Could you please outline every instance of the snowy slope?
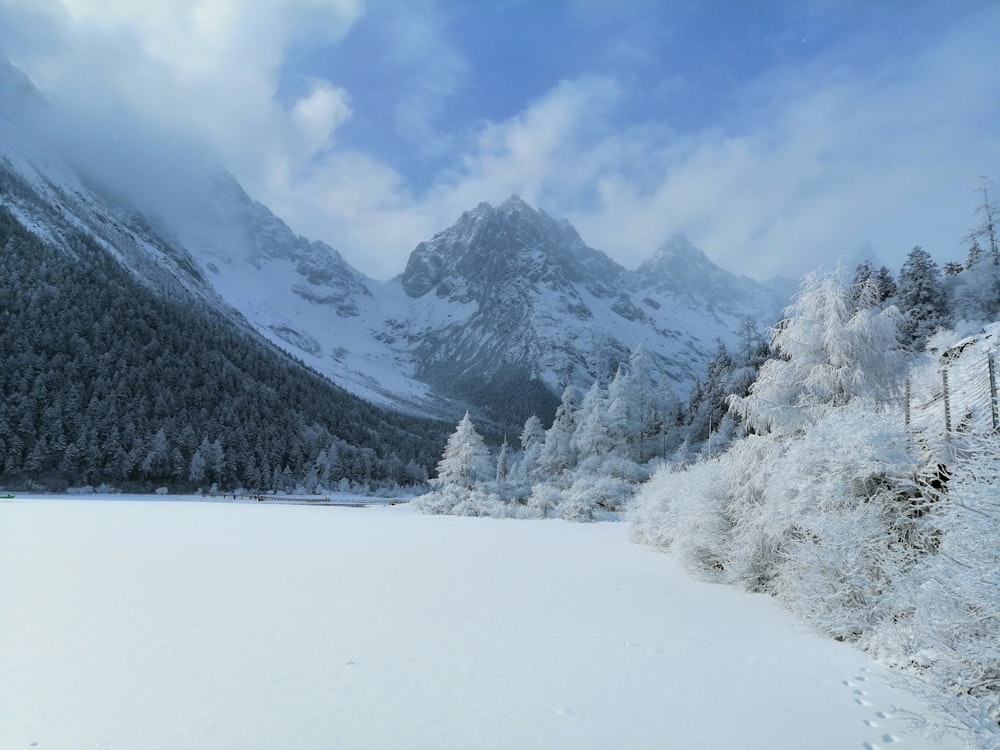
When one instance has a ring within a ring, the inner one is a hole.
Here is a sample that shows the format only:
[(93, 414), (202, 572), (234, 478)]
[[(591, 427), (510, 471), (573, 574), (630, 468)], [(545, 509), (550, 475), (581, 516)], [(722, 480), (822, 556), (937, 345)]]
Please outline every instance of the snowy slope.
[(8, 645), (0, 664), (0, 746), (7, 748), (214, 748), (543, 749), (738, 748), (742, 750), (878, 748), (957, 749), (964, 745), (952, 737), (936, 738), (921, 726), (933, 717), (914, 695), (887, 685), (885, 671), (851, 647), (809, 633), (771, 599), (692, 580), (667, 556), (628, 542), (624, 524), (578, 524), (421, 516), (404, 507), (363, 509), (87, 500), (0, 502), (0, 642)]
[(67, 238), (76, 230), (88, 235), (143, 281), (167, 293), (183, 290), (209, 300), (218, 299), (184, 248), (165, 232), (157, 230), (149, 219), (132, 206), (114, 199), (88, 182), (58, 154), (56, 147), (46, 138), (56, 116), (25, 76), (0, 58), (0, 204), (8, 208), (26, 226), (47, 241), (71, 253), (73, 249)]

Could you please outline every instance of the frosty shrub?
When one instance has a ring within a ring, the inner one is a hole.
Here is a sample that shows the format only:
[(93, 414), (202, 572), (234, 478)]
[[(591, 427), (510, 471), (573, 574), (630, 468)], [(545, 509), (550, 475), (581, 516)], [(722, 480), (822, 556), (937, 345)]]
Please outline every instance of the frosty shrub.
[[(930, 508), (929, 522), (941, 532), (937, 549), (924, 556), (899, 593), (899, 598), (909, 603), (908, 615), (885, 621), (872, 640), (872, 649), (886, 660), (921, 676), (921, 684), (928, 679), (951, 699), (944, 707), (984, 737), (996, 741), (1000, 716), (1000, 545), (1000, 451), (995, 436), (976, 441), (964, 437), (947, 491)], [(981, 716), (991, 716), (993, 723), (982, 723)]]
[(723, 474), (728, 503), (727, 510), (732, 523), (731, 538), (725, 565), (727, 581), (740, 583), (752, 591), (766, 591), (774, 575), (779, 558), (780, 532), (768, 516), (779, 509), (767, 507), (773, 497), (772, 475), (784, 459), (787, 441), (773, 436), (750, 435), (737, 443), (719, 459), (720, 470)]
[(902, 422), (861, 399), (847, 406), (829, 411), (795, 440), (773, 435), (750, 435), (721, 456), (680, 470), (662, 469), (639, 491), (631, 515), (636, 539), (662, 547), (670, 546), (688, 567), (722, 580), (738, 583), (749, 589), (774, 593), (821, 629), (841, 638), (858, 637), (860, 621), (869, 627), (884, 593), (915, 555), (906, 547), (916, 536), (907, 529), (909, 504), (899, 501), (900, 488), (910, 483), (914, 468), (906, 450), (906, 436), (894, 426)]
[(527, 502), (527, 507), (540, 517), (545, 518), (551, 516), (562, 499), (562, 489), (556, 485), (551, 483), (539, 483), (533, 486), (532, 490)]
[(565, 520), (580, 521), (590, 521), (604, 514), (621, 512), (634, 493), (634, 485), (621, 479), (609, 476), (585, 476), (579, 478), (566, 490), (561, 495), (558, 507), (559, 516)]
[[(792, 608), (824, 630), (845, 638), (851, 634), (828, 618), (855, 617), (869, 618), (881, 592), (894, 581), (907, 554), (903, 546), (906, 505), (897, 501), (898, 488), (907, 483), (915, 468), (906, 450), (907, 442), (897, 415), (888, 416), (871, 403), (861, 398), (842, 408), (831, 410), (797, 440), (781, 441), (780, 455), (754, 454), (753, 464), (766, 463), (770, 468), (754, 502), (734, 502), (735, 540), (734, 556), (754, 559), (755, 567), (742, 571), (743, 582), (755, 588), (772, 589)], [(754, 489), (745, 464), (733, 480), (736, 488)]]
[(721, 575), (731, 542), (730, 535), (731, 525), (727, 509), (729, 498), (720, 460), (701, 462), (682, 469), (660, 468), (637, 494), (630, 516), (633, 526), (633, 539), (661, 548), (671, 548), (688, 568), (702, 576), (717, 579)]
[(482, 488), (477, 488), (465, 492), (459, 501), (452, 506), (450, 514), (461, 516), (496, 517), (504, 517), (506, 513), (506, 505), (497, 493), (488, 491)]
[(430, 514), (450, 514), (456, 506), (463, 501), (470, 490), (458, 485), (442, 485), (435, 490), (418, 497), (412, 502), (413, 506), (422, 512)]
[(672, 516), (672, 502), (675, 496), (673, 481), (681, 471), (669, 465), (662, 465), (653, 475), (637, 492), (628, 517), (631, 524), (631, 537), (633, 541), (663, 550), (670, 548), (674, 537), (675, 529)]
[(649, 478), (649, 470), (630, 459), (617, 456), (610, 455), (601, 462), (597, 474), (609, 476), (633, 484), (638, 484)]
[(802, 524), (792, 528), (781, 549), (781, 559), (775, 580), (775, 594), (792, 610), (837, 640), (855, 641), (863, 637), (891, 607), (884, 605), (886, 598), (891, 596), (893, 585), (904, 575), (907, 556), (906, 551), (894, 536), (887, 516), (891, 511), (883, 498), (847, 503), (839, 510), (818, 510), (804, 519)]

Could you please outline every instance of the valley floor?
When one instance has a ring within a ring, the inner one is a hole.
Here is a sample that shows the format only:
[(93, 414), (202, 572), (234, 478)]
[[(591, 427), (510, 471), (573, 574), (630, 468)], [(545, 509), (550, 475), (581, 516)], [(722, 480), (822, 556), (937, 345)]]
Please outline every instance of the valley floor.
[(352, 508), (125, 500), (17, 499), (0, 502), (0, 746), (14, 750), (37, 748), (171, 749), (186, 748), (504, 748), (743, 748), (961, 748), (965, 743), (924, 726), (934, 719), (915, 696), (887, 684), (886, 671), (852, 648), (813, 634), (768, 598), (692, 580), (671, 557), (628, 542), (627, 525), (421, 516), (407, 506)]

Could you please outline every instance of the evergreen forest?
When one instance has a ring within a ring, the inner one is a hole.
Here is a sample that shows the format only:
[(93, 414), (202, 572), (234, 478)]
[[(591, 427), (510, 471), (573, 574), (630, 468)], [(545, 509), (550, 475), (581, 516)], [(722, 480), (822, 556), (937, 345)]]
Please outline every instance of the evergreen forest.
[(143, 285), (89, 236), (81, 232), (63, 237), (68, 253), (44, 242), (5, 209), (0, 210), (0, 459), (0, 486), (56, 490), (105, 485), (122, 490), (145, 491), (165, 487), (173, 491), (215, 488), (311, 492), (328, 488), (390, 487), (423, 483), (439, 456), (447, 433), (441, 423), (382, 410), (340, 389), (194, 296), (165, 295)]

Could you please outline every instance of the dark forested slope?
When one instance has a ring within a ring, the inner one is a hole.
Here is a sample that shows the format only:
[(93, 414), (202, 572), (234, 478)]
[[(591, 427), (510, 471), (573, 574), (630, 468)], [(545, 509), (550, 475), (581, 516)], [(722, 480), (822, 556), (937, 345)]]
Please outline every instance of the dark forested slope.
[(43, 242), (5, 209), (0, 209), (0, 482), (7, 486), (65, 487), (106, 483), (123, 488), (146, 489), (163, 485), (177, 490), (211, 486), (285, 490), (330, 487), (343, 480), (371, 485), (420, 482), (439, 457), (445, 434), (441, 424), (383, 411), (339, 389), (206, 304), (191, 297), (163, 296), (141, 283), (84, 233), (63, 238), (69, 253)]

